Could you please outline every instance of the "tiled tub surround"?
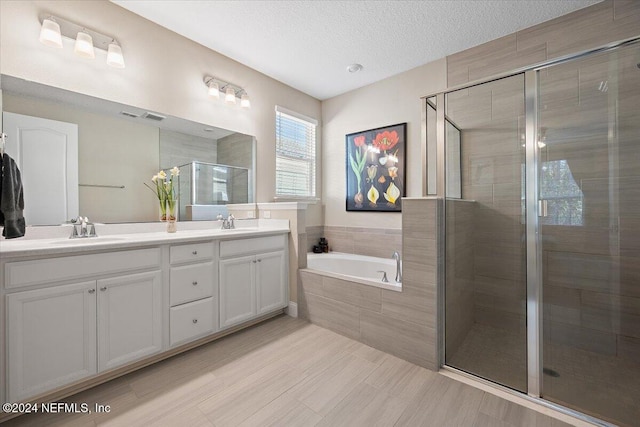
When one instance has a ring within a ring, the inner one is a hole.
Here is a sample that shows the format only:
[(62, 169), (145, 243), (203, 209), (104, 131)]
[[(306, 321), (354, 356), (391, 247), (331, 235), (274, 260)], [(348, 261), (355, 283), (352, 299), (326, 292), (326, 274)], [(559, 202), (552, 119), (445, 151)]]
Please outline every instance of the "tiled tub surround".
[[(436, 199), (403, 199), (403, 234), (383, 234), (402, 241), (404, 254), (402, 291), (398, 292), (322, 275), (309, 270), (301, 270), (300, 275), (298, 299), (300, 317), (371, 346), (432, 370), (438, 370), (436, 322), (437, 309), (436, 274), (437, 263), (436, 246)], [(339, 240), (325, 231), (329, 244), (343, 244)], [(391, 255), (386, 253), (394, 249), (390, 246), (382, 247), (385, 259)]]
[(390, 258), (394, 250), (401, 253), (402, 249), (402, 230), (398, 229), (369, 228), (359, 227), (324, 226), (322, 230), (323, 234), (317, 236), (318, 227), (314, 228), (311, 234), (307, 229), (308, 237), (309, 251), (311, 251), (313, 245), (318, 245), (318, 237), (324, 237), (328, 240), (330, 251), (362, 255), (383, 258)]

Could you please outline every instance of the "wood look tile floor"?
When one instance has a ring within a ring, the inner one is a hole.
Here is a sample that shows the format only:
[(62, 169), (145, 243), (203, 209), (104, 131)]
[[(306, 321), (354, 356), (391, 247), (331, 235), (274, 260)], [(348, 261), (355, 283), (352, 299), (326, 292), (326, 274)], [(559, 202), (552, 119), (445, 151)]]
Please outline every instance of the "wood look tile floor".
[(8, 421), (6, 426), (252, 426), (476, 426), (564, 426), (568, 424), (442, 375), (425, 369), (315, 325), (283, 315), (258, 325), (70, 397), (67, 402), (110, 405), (110, 413), (27, 415)]

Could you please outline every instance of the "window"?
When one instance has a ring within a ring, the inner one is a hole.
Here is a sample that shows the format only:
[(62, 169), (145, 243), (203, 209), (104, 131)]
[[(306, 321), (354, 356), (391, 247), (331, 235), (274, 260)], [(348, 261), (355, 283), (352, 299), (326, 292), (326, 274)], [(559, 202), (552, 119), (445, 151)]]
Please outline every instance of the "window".
[(294, 197), (314, 198), (316, 194), (316, 133), (317, 121), (277, 106), (276, 107), (276, 197)]
[(583, 226), (583, 193), (574, 178), (567, 161), (563, 159), (543, 162), (541, 174), (540, 186), (540, 197), (547, 202), (547, 216), (542, 218), (542, 224), (550, 225), (579, 226)]

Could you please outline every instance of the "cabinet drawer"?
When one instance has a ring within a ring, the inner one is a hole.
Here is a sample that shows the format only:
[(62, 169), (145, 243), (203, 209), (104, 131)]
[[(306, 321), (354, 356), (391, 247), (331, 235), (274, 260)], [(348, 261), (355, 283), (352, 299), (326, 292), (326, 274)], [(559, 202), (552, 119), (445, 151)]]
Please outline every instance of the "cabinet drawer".
[(263, 252), (280, 250), (284, 249), (285, 243), (285, 235), (273, 236), (223, 241), (220, 244), (220, 257), (223, 258), (240, 255), (253, 254)]
[(170, 345), (186, 341), (192, 338), (214, 331), (214, 304), (213, 297), (175, 307), (170, 309)]
[(213, 262), (203, 263), (178, 267), (172, 267), (170, 270), (170, 305), (172, 306), (212, 296), (214, 287)]
[(203, 260), (204, 261), (212, 259), (214, 254), (213, 251), (213, 244), (209, 241), (204, 243), (199, 243), (171, 246), (170, 251), (170, 264), (177, 264), (187, 262)]
[(69, 281), (87, 277), (110, 273), (117, 273), (152, 268), (160, 266), (160, 248), (155, 248), (136, 250), (109, 252), (94, 254), (24, 261), (7, 263), (5, 271), (5, 287), (8, 289), (62, 281)]

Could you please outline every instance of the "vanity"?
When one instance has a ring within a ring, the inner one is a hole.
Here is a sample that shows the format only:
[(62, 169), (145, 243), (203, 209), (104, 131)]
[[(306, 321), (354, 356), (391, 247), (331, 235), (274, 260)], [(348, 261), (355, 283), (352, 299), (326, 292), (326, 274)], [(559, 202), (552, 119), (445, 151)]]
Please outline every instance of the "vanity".
[(172, 234), (161, 231), (135, 232), (124, 234), (105, 234), (99, 230), (100, 237), (80, 239), (63, 237), (27, 240), (3, 240), (0, 244), (0, 314), (6, 321), (6, 327), (0, 333), (0, 381), (3, 385), (0, 396), (3, 402), (52, 401), (202, 344), (281, 313), (288, 303), (288, 221), (276, 221), (266, 226), (253, 219), (254, 226), (222, 231), (216, 222), (201, 222)]

